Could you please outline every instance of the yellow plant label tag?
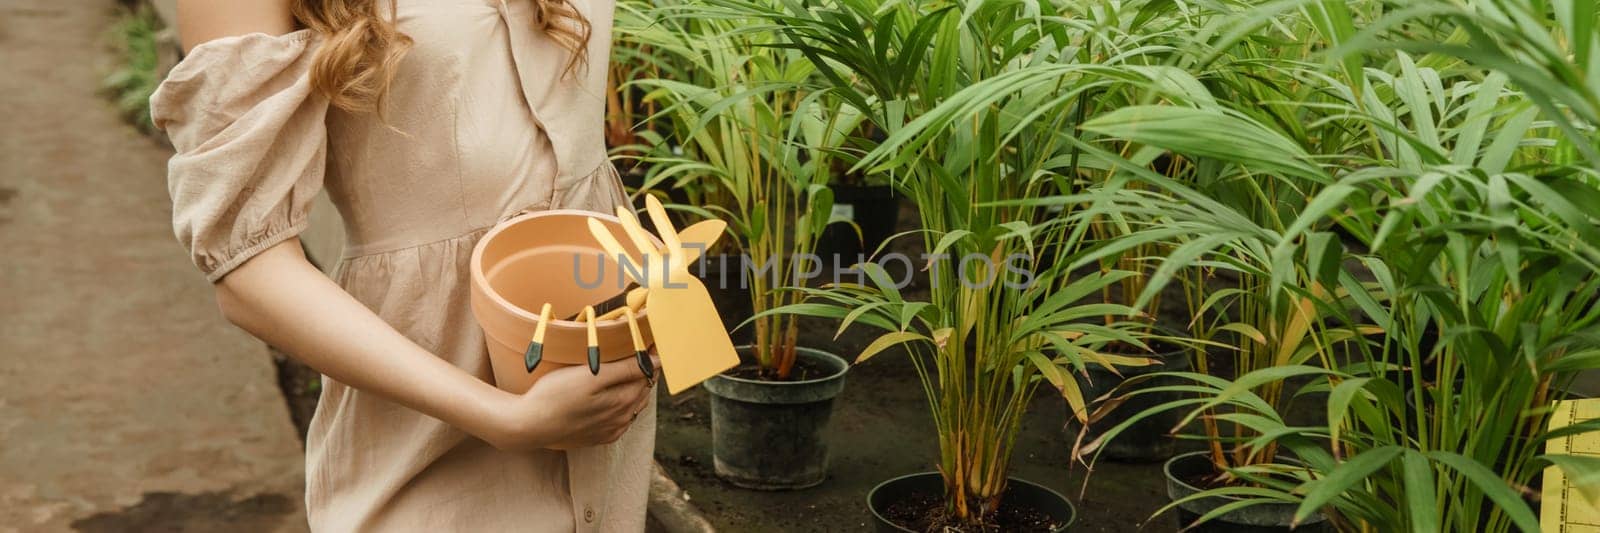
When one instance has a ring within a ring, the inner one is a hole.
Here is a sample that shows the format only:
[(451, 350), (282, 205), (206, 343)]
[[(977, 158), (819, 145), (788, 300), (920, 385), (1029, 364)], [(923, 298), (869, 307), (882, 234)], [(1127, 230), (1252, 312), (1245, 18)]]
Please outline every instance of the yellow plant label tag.
[[(1600, 503), (1593, 499), (1571, 481), (1559, 467), (1546, 467), (1544, 474), (1541, 502), (1541, 530), (1548, 533), (1600, 533)], [(1553, 430), (1583, 421), (1600, 418), (1600, 398), (1557, 401), (1549, 423), (1549, 429)], [(1600, 432), (1591, 432), (1547, 441), (1545, 452), (1549, 454), (1590, 455), (1600, 456)]]

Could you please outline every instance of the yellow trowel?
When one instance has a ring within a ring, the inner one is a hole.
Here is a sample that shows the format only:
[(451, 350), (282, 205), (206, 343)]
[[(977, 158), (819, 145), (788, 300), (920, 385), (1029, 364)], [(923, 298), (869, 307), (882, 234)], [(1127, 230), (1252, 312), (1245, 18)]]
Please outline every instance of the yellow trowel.
[[(711, 248), (724, 233), (727, 226), (724, 221), (712, 219), (699, 222), (691, 225), (679, 233), (687, 265), (698, 261), (702, 253)], [(610, 320), (622, 316), (623, 308), (630, 308), (636, 311), (642, 308), (644, 301), (644, 290), (636, 283), (630, 283), (614, 296), (594, 304), (599, 320)], [(643, 250), (657, 250), (649, 233), (638, 224), (624, 225), (624, 229), (636, 249)], [(617, 215), (619, 219), (638, 219), (625, 206), (617, 206)], [(582, 317), (580, 312), (566, 319), (573, 321), (581, 321)], [(629, 265), (634, 268), (640, 265)]]
[[(622, 225), (645, 262), (639, 272), (624, 269), (646, 292), (645, 307), (650, 310), (650, 325), (669, 392), (676, 394), (737, 365), (740, 360), (704, 285), (689, 272), (689, 254), (698, 255), (703, 248), (685, 249), (683, 235), (677, 233), (660, 202), (653, 197), (646, 197), (647, 209), (666, 246), (655, 248), (633, 212), (623, 209), (618, 212)], [(592, 236), (612, 255), (626, 256), (622, 246), (606, 227), (591, 219), (589, 225)], [(692, 243), (704, 243), (707, 248), (726, 227), (721, 221), (707, 221), (688, 228), (695, 232)]]

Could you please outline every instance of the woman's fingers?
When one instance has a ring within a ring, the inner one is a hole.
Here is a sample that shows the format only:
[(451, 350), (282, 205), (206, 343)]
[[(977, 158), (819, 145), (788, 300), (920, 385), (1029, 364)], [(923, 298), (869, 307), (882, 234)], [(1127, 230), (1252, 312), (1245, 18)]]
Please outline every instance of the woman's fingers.
[[(550, 429), (549, 434), (540, 436), (537, 448), (570, 449), (609, 443), (621, 438), (650, 405), (655, 390), (642, 373), (637, 359), (629, 357), (602, 365), (599, 375), (591, 375), (585, 365), (564, 365), (551, 371), (535, 383), (519, 404), (525, 418), (558, 421), (560, 423), (540, 425)], [(649, 364), (658, 365), (658, 360), (652, 358)]]
[(635, 359), (635, 372), (647, 383), (647, 387), (652, 387), (662, 377), (661, 364), (659, 357), (653, 353), (649, 355), (648, 370), (644, 369), (637, 359)]
[(633, 419), (637, 417), (647, 407), (655, 389), (646, 383), (636, 383), (629, 386), (623, 386), (613, 387), (606, 392), (610, 396), (606, 403), (613, 409), (606, 414), (626, 425), (630, 425)]
[[(614, 361), (601, 363), (599, 372), (592, 377), (594, 386), (597, 390), (623, 386), (631, 387), (648, 381), (652, 376), (646, 376), (641, 370), (637, 361), (631, 356)], [(659, 356), (652, 355), (650, 359), (653, 370), (654, 377), (659, 377), (661, 371)], [(578, 365), (573, 368), (580, 368), (588, 375), (587, 368)], [(557, 372), (566, 370), (562, 369)]]
[(633, 402), (630, 402), (632, 407), (631, 412), (636, 416), (648, 407), (649, 402), (653, 394), (655, 389), (649, 386), (645, 386), (638, 391)]
[(630, 386), (615, 387), (611, 389), (615, 393), (617, 400), (616, 406), (624, 416), (630, 418), (644, 409), (655, 390), (646, 383), (638, 383)]
[(595, 377), (600, 381), (598, 386), (605, 387), (629, 386), (646, 381), (647, 377), (642, 373), (636, 360), (631, 357), (627, 357), (619, 360), (601, 364), (601, 372)]

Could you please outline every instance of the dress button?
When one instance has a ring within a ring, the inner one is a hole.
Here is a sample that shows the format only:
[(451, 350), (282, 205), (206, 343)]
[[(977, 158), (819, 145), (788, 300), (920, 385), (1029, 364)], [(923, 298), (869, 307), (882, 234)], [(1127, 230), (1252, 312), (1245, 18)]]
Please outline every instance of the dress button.
[(595, 518), (595, 512), (591, 506), (585, 504), (584, 511), (584, 521), (587, 523), (593, 523)]

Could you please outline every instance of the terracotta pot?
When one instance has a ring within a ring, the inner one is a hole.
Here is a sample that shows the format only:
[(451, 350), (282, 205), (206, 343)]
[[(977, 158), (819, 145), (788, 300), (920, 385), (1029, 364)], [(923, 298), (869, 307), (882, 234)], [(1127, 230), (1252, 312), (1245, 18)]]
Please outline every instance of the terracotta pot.
[[(601, 220), (622, 243), (631, 243), (615, 216), (574, 210), (552, 210), (520, 215), (495, 226), (476, 244), (471, 259), (471, 309), (484, 332), (496, 386), (509, 392), (524, 393), (538, 377), (560, 366), (587, 365), (587, 328), (585, 324), (561, 319), (577, 314), (587, 305), (601, 302), (621, 291), (626, 283), (619, 266), (590, 235), (586, 220), (592, 218)], [(636, 354), (625, 319), (599, 321), (596, 328), (601, 361), (615, 361)], [(540, 308), (547, 302), (552, 303), (553, 318), (546, 330), (542, 363), (531, 374), (525, 370), (524, 355), (535, 330)], [(636, 314), (646, 344), (651, 341), (647, 308)]]

